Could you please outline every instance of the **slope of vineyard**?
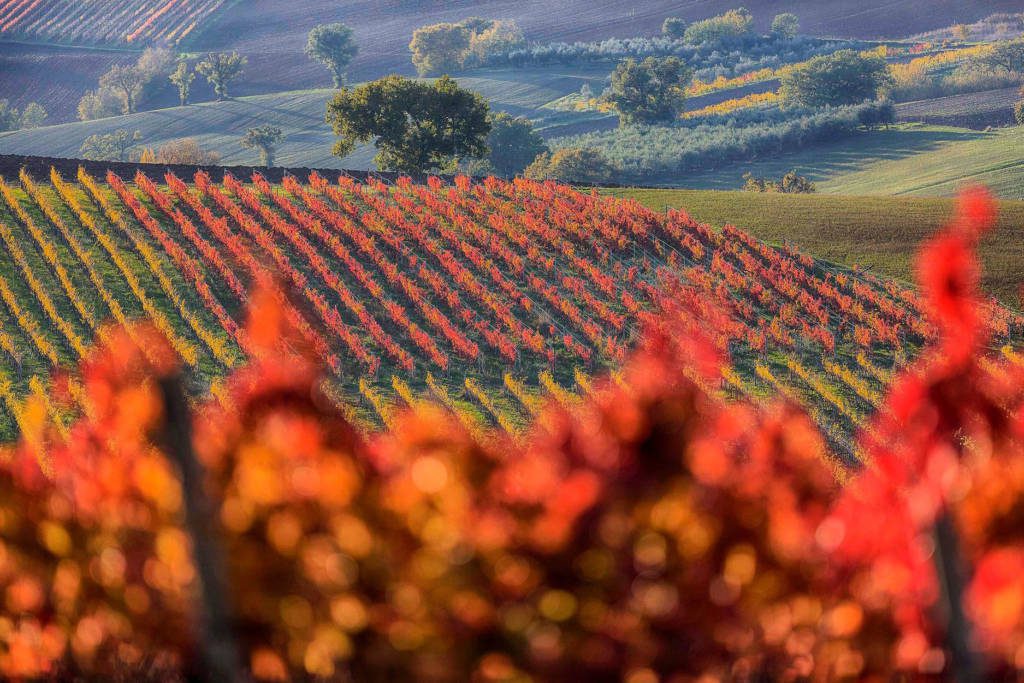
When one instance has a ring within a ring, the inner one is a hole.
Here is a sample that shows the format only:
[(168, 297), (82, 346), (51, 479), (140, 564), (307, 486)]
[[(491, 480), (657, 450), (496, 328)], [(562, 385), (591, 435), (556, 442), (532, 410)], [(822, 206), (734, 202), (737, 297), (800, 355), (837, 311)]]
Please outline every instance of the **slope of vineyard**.
[[(0, 373), (0, 432), (9, 440), (25, 425), (24, 397), (42, 392), (54, 368), (73, 368), (108, 320), (151, 319), (184, 360), (196, 393), (220, 394), (222, 378), (242, 360), (245, 341), (238, 319), (251, 284), (271, 269), (287, 284), (297, 304), (288, 315), (333, 373), (326, 389), (355, 424), (368, 431), (390, 423), (397, 409), (427, 397), (448, 405), (473, 433), (494, 425), (515, 433), (545, 396), (570, 405), (588, 390), (591, 375), (613, 371), (664, 294), (705, 313), (721, 301), (732, 317), (718, 340), (734, 358), (715, 391), (757, 397), (778, 392), (806, 406), (826, 431), (839, 458), (856, 458), (850, 435), (875, 406), (893, 371), (914, 355), (933, 333), (915, 292), (894, 282), (821, 264), (793, 248), (770, 248), (737, 228), (714, 230), (677, 211), (658, 214), (635, 202), (586, 194), (552, 183), (457, 180), (452, 186), (432, 178), (428, 184), (328, 179), (313, 173), (304, 184), (291, 177), (273, 186), (258, 175), (215, 182), (202, 172), (184, 179), (168, 174), (159, 185), (145, 176), (61, 177), (55, 170), (47, 179), (22, 173), (19, 182), (0, 183)], [(987, 309), (998, 343), (1013, 342), (1024, 333), (1024, 318), (994, 304)], [(88, 408), (75, 402), (77, 379), (70, 378), (68, 405), (49, 405), (59, 421)]]
[(175, 44), (189, 36), (222, 5), (224, 0), (99, 0), (88, 2), (77, 0), (53, 0), (46, 2), (27, 0), (0, 0), (0, 38), (30, 40), (69, 45), (147, 45), (154, 42)]

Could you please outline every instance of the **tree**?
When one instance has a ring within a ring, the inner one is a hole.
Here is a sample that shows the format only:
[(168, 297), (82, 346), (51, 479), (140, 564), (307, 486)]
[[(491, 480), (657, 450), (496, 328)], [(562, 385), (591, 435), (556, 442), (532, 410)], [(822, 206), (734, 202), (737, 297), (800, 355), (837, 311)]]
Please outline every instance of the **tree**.
[(746, 8), (737, 8), (715, 17), (692, 23), (685, 31), (683, 39), (687, 44), (698, 45), (719, 42), (727, 39), (744, 37), (752, 31), (753, 16)]
[(11, 106), (9, 100), (5, 99), (0, 99), (0, 131), (14, 130), (20, 126), (21, 118), (20, 114), (17, 109)]
[(548, 151), (548, 146), (540, 135), (534, 131), (532, 123), (524, 117), (513, 117), (507, 113), (501, 112), (490, 116), (491, 130), (486, 142), (489, 149), (489, 160), (497, 171), (506, 176), (513, 176), (521, 172), (540, 154)]
[(141, 137), (141, 133), (137, 130), (132, 133), (125, 129), (119, 129), (109, 134), (95, 134), (86, 138), (80, 149), (81, 158), (93, 160), (130, 161), (132, 156), (132, 151)]
[(346, 81), (346, 69), (358, 52), (358, 48), (353, 37), (353, 30), (343, 23), (332, 23), (315, 26), (309, 33), (305, 51), (308, 57), (323, 64), (330, 70), (335, 88), (340, 88)]
[(420, 28), (414, 32), (409, 47), (412, 53), (412, 61), (420, 76), (434, 75), (457, 71), (463, 67), (470, 45), (473, 32), (462, 24), (442, 23)]
[(192, 85), (195, 79), (195, 73), (186, 61), (180, 61), (169, 77), (170, 82), (175, 85), (178, 91), (180, 106), (186, 106), (190, 95)]
[(1023, 99), (1015, 103), (1014, 108), (1014, 115), (1016, 123), (1021, 126), (1024, 126), (1024, 99)]
[(207, 57), (196, 65), (196, 71), (205, 77), (212, 86), (220, 101), (228, 97), (228, 84), (239, 77), (247, 64), (247, 58), (234, 51), (230, 53), (208, 53)]
[(474, 64), (479, 65), (485, 64), (488, 57), (494, 54), (502, 54), (524, 46), (526, 42), (523, 32), (515, 21), (511, 20), (492, 21), (488, 27), (478, 31), (472, 32), (468, 52), (467, 60), (471, 59)]
[(430, 84), (392, 75), (354, 88), (343, 88), (327, 106), (327, 119), (339, 139), (334, 147), (334, 154), (343, 157), (352, 152), (357, 143), (373, 141), (379, 151), (375, 158), (378, 168), (409, 173), (420, 173), (450, 167), (456, 158), (482, 157), (487, 154), (486, 138), (491, 128), (488, 118), (488, 105), (480, 95), (460, 88), (455, 81), (446, 76)]
[(20, 127), (25, 129), (37, 128), (43, 125), (48, 116), (47, 112), (42, 106), (35, 102), (31, 102), (26, 105), (21, 114)]
[(797, 36), (799, 29), (799, 19), (795, 14), (789, 13), (783, 13), (775, 16), (771, 25), (771, 30), (772, 34), (788, 39), (792, 39)]
[(152, 97), (161, 88), (166, 86), (166, 81), (175, 67), (177, 60), (176, 54), (170, 49), (163, 47), (148, 47), (142, 54), (136, 62), (136, 68), (143, 78), (139, 101)]
[(640, 62), (630, 58), (620, 63), (611, 76), (611, 84), (604, 98), (615, 106), (620, 115), (620, 124), (669, 122), (675, 119), (682, 111), (686, 95), (685, 91), (692, 77), (692, 71), (683, 61), (676, 57), (659, 58), (649, 57)]
[(182, 138), (182, 139), (170, 141), (160, 146), (153, 155), (154, 163), (171, 164), (200, 165), (217, 165), (220, 161), (220, 154), (214, 151), (203, 149), (195, 138)]
[(113, 92), (120, 98), (122, 105), (122, 113), (131, 114), (135, 112), (138, 98), (147, 79), (146, 75), (135, 66), (113, 65), (99, 80), (100, 90), (109, 90)]
[(662, 34), (666, 37), (674, 40), (678, 40), (683, 38), (688, 24), (683, 19), (676, 17), (667, 17), (662, 24)]
[(268, 125), (258, 127), (249, 128), (240, 143), (243, 147), (259, 149), (261, 165), (270, 167), (274, 165), (275, 146), (283, 139), (283, 134), (280, 128)]
[(1024, 72), (1024, 37), (1012, 40), (1000, 41), (992, 44), (990, 51), (977, 60), (982, 64), (994, 69), (1003, 69), (1012, 73)]
[(551, 179), (566, 181), (590, 183), (603, 183), (611, 181), (615, 175), (616, 169), (599, 150), (591, 148), (563, 148), (552, 153), (544, 152), (524, 171), (525, 177), (538, 180)]
[(123, 106), (117, 94), (109, 88), (100, 88), (94, 91), (87, 92), (80, 100), (77, 108), (78, 118), (83, 121), (94, 120), (119, 115), (122, 111)]
[(881, 57), (862, 55), (852, 50), (841, 50), (830, 55), (817, 56), (802, 64), (785, 71), (781, 77), (780, 95), (787, 106), (819, 107), (852, 104), (877, 98), (879, 89), (891, 83), (892, 79), (886, 63)]

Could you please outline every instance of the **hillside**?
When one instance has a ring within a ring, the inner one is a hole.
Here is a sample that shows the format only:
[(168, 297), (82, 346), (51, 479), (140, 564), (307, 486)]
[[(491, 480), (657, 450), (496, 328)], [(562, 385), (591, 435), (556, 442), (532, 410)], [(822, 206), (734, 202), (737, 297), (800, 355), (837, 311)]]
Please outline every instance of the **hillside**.
[(880, 160), (854, 172), (839, 175), (822, 184), (822, 191), (848, 194), (888, 194), (930, 196), (950, 196), (965, 184), (984, 184), (1001, 197), (1009, 199), (1024, 199), (1024, 126), (996, 130), (977, 136), (964, 136), (938, 145), (932, 149), (900, 159)]
[[(611, 189), (603, 192), (610, 196), (635, 198), (656, 212), (683, 206), (695, 219), (720, 227), (726, 224), (740, 225), (760, 239), (772, 244), (792, 243), (821, 258), (846, 264), (859, 264), (881, 275), (907, 281), (914, 280), (914, 256), (920, 243), (944, 224), (953, 208), (953, 199), (894, 197), (847, 197), (828, 195), (791, 195), (717, 191), (682, 190)], [(998, 227), (982, 241), (979, 251), (984, 267), (984, 285), (989, 292), (1019, 309), (1024, 303), (1019, 297), (1020, 283), (1024, 282), (1024, 201), (1001, 201)]]
[[(369, 431), (390, 421), (394, 407), (429, 396), (448, 404), (472, 430), (490, 424), (515, 432), (545, 395), (566, 403), (587, 390), (591, 376), (615, 368), (664, 290), (699, 308), (724, 294), (735, 316), (721, 338), (735, 359), (719, 390), (758, 397), (780, 391), (805, 404), (829, 435), (839, 457), (856, 458), (850, 435), (873, 407), (892, 370), (911, 357), (931, 333), (912, 292), (902, 285), (821, 262), (795, 251), (768, 247), (735, 228), (721, 233), (679, 214), (653, 213), (637, 203), (580, 194), (565, 186), (489, 181), (485, 184), (360, 184), (344, 176), (336, 183), (313, 174), (305, 184), (268, 185), (260, 176), (216, 183), (202, 175), (157, 185), (143, 178), (94, 178), (82, 173), (78, 178), (22, 178), (2, 189), (0, 279), (4, 391), (0, 433), (13, 435), (21, 418), (20, 400), (56, 367), (73, 368), (106, 319), (153, 318), (186, 361), (196, 391), (218, 393), (221, 379), (244, 355), (237, 323), (251, 278), (272, 263), (300, 302), (292, 318), (334, 374), (330, 392), (354, 422)], [(994, 307), (992, 320), (1005, 327), (999, 338), (1018, 337), (1020, 319)]]
[(742, 187), (742, 174), (749, 172), (760, 177), (779, 178), (793, 168), (815, 182), (818, 192), (825, 194), (874, 195), (953, 196), (964, 183), (985, 183), (995, 194), (1004, 199), (1024, 199), (1024, 130), (1019, 127), (992, 130), (988, 132), (955, 127), (911, 123), (859, 134), (833, 142), (757, 159), (739, 161), (708, 170), (653, 178), (656, 182), (667, 186), (682, 185), (692, 189), (734, 190)]
[[(327, 102), (333, 94), (333, 90), (321, 89), (236, 98), (221, 102), (207, 102), (85, 122), (61, 124), (40, 129), (0, 133), (0, 153), (49, 156), (70, 158), (78, 156), (83, 141), (90, 135), (108, 133), (118, 129), (139, 130), (142, 135), (141, 145), (155, 148), (165, 141), (186, 137), (196, 137), (203, 147), (219, 152), (224, 164), (247, 164), (257, 160), (256, 152), (241, 147), (238, 142), (248, 127), (265, 124), (279, 126), (286, 134), (277, 157), (280, 165), (338, 168), (372, 169), (373, 150), (365, 149), (344, 160), (332, 156), (333, 134), (324, 119)], [(541, 135), (569, 134), (616, 125), (614, 118), (594, 113), (563, 112), (545, 108), (545, 104), (579, 89), (586, 82), (597, 88), (607, 74), (603, 69), (555, 69), (479, 70), (471, 76), (458, 79), (460, 84), (485, 96), (494, 109), (530, 118)]]
[[(342, 20), (354, 28), (361, 50), (349, 73), (354, 80), (367, 80), (391, 72), (413, 74), (407, 46), (414, 28), (442, 21), (456, 21), (473, 16), (518, 20), (530, 42), (589, 40), (657, 34), (666, 15), (694, 21), (735, 7), (733, 0), (708, 0), (700, 3), (660, 0), (631, 5), (602, 0), (560, 2), (556, 13), (547, 2), (498, 0), (443, 2), (414, 2), (354, 0), (343, 3), (308, 0), (284, 3), (277, 0), (225, 3), (189, 3), (181, 6), (213, 7), (177, 47), (191, 53), (236, 49), (247, 56), (250, 64), (235, 90), (242, 96), (324, 87), (329, 84), (328, 73), (303, 55), (307, 32), (316, 24)], [(148, 44), (144, 37), (116, 50), (105, 47), (68, 50), (61, 45), (94, 45), (96, 41), (82, 36), (74, 20), (66, 34), (49, 35), (43, 43), (5, 42), (0, 33), (0, 91), (20, 107), (31, 99), (44, 103), (54, 121), (74, 120), (76, 102), (113, 62), (128, 63)], [(994, 12), (1019, 9), (1014, 0), (987, 0), (966, 4), (952, 0), (931, 1), (928, 12), (918, 12), (913, 3), (888, 0), (868, 0), (852, 9), (846, 0), (819, 2), (800, 0), (786, 6), (801, 17), (802, 30), (812, 35), (870, 38), (900, 38), (912, 33), (978, 20)], [(766, 30), (779, 7), (769, 2), (747, 3), (759, 30)], [(204, 82), (196, 83), (196, 98), (207, 99), (212, 95)], [(51, 8), (75, 18), (73, 2)], [(123, 0), (141, 6), (159, 4), (150, 0)], [(171, 104), (170, 91), (163, 93), (158, 104)], [(106, 24), (102, 16), (94, 24)]]

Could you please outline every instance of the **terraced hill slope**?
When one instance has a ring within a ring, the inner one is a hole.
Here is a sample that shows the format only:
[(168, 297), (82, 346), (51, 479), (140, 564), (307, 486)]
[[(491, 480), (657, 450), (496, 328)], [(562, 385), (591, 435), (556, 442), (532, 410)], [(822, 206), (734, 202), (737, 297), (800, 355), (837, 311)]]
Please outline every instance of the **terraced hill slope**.
[[(792, 248), (771, 248), (734, 227), (718, 232), (680, 212), (656, 213), (635, 202), (580, 193), (566, 186), (519, 181), (395, 183), (318, 176), (271, 185), (258, 175), (215, 182), (204, 173), (155, 183), (145, 176), (63, 177), (56, 173), (0, 184), (0, 395), (0, 433), (10, 439), (24, 420), (23, 396), (40, 391), (55, 368), (73, 368), (106, 322), (151, 318), (183, 357), (196, 392), (219, 393), (220, 379), (244, 356), (245, 341), (237, 323), (252, 280), (272, 269), (289, 285), (297, 304), (289, 315), (332, 370), (329, 392), (364, 430), (389, 423), (396, 407), (429, 395), (447, 404), (474, 430), (487, 423), (516, 432), (544, 397), (571, 403), (597, 372), (613, 371), (648, 315), (666, 294), (698, 311), (723, 301), (732, 321), (717, 334), (734, 358), (716, 391), (760, 396), (780, 392), (805, 405), (829, 433), (839, 458), (857, 457), (849, 435), (876, 403), (883, 385), (932, 333), (914, 293), (898, 283), (824, 264)], [(988, 312), (1001, 342), (1020, 339), (1024, 319), (995, 305)], [(49, 406), (59, 420), (79, 410), (73, 378), (67, 406)]]

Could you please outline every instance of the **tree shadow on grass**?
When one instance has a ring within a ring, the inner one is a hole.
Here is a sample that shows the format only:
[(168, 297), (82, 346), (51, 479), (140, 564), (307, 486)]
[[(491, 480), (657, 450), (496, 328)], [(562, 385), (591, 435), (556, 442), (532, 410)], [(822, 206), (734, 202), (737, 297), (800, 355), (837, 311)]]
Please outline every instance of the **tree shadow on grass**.
[[(981, 138), (990, 135), (985, 132), (947, 128), (907, 127), (867, 132), (772, 157), (736, 161), (712, 170), (688, 174), (681, 185), (701, 189), (735, 189), (743, 185), (743, 173), (750, 172), (756, 176), (776, 178), (793, 169), (815, 182), (822, 182), (838, 175), (859, 171), (876, 162), (902, 159), (939, 148), (947, 144)], [(669, 178), (661, 182), (672, 182)]]

